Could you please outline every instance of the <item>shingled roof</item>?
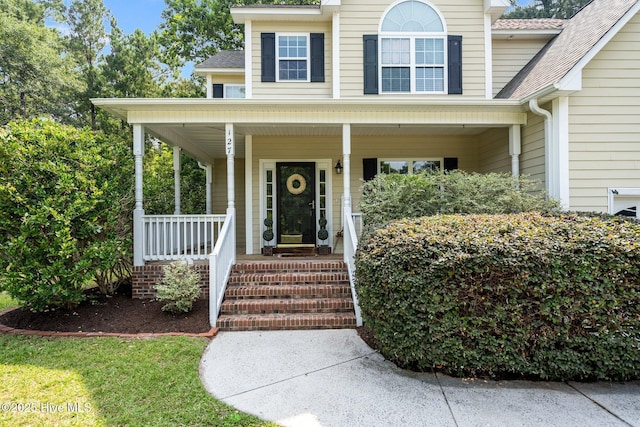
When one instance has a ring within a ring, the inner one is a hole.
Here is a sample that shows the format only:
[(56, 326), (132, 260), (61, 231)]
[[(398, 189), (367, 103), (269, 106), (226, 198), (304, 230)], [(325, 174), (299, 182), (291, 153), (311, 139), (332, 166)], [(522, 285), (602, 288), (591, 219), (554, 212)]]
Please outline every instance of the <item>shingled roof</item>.
[(637, 2), (637, 0), (593, 0), (564, 25), (562, 32), (548, 43), (495, 97), (497, 98), (510, 99), (522, 99), (546, 87), (559, 82), (592, 49)]
[(245, 66), (245, 54), (243, 50), (238, 50), (236, 51), (220, 51), (205, 61), (195, 66), (196, 69), (223, 68), (234, 68), (243, 69)]
[(492, 26), (492, 30), (497, 31), (505, 31), (520, 30), (524, 31), (529, 30), (561, 30), (568, 20), (561, 19), (541, 18), (539, 19), (498, 19)]

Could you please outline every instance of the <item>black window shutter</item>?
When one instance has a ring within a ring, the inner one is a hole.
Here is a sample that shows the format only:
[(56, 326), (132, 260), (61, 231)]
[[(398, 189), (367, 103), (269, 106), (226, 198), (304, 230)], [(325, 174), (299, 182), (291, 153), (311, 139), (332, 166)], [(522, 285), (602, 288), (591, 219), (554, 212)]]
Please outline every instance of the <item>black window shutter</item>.
[(275, 44), (275, 33), (261, 33), (261, 82), (276, 82), (276, 67)]
[(462, 36), (448, 35), (448, 94), (462, 94)]
[(458, 158), (444, 158), (444, 170), (448, 172), (449, 171), (457, 170), (458, 168)]
[(213, 98), (224, 98), (224, 85), (222, 84), (213, 84)]
[(363, 158), (363, 177), (364, 181), (368, 181), (372, 179), (376, 176), (377, 172), (377, 162), (378, 164), (377, 158)]
[(378, 94), (378, 35), (363, 35), (364, 73), (364, 94)]
[(311, 82), (325, 82), (325, 75), (324, 71), (325, 67), (324, 54), (324, 33), (310, 33), (310, 42), (311, 62), (310, 66), (311, 70)]

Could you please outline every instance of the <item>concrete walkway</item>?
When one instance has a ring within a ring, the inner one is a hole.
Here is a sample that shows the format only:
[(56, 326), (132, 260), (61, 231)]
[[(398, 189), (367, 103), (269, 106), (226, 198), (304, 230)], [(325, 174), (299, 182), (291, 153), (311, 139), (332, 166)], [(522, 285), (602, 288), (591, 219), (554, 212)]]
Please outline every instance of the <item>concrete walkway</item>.
[(325, 427), (436, 426), (640, 426), (640, 381), (623, 384), (613, 383), (596, 383), (592, 384), (514, 381), (461, 380), (438, 374), (419, 374), (401, 370), (368, 347), (353, 330), (331, 330), (325, 331), (223, 332), (210, 343), (203, 356), (200, 369), (204, 386), (214, 396), (238, 409), (285, 426)]

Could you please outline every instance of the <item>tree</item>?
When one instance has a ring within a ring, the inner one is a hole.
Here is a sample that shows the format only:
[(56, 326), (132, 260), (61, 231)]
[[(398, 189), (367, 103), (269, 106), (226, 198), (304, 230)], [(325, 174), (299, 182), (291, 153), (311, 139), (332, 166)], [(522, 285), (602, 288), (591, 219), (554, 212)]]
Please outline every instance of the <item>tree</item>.
[[(167, 7), (162, 13), (162, 17), (165, 21), (160, 25), (160, 31), (161, 43), (164, 49), (164, 62), (180, 68), (189, 62), (201, 62), (221, 50), (231, 50), (244, 48), (244, 38), (242, 26), (234, 24), (231, 16), (229, 6), (242, 5), (262, 4), (262, 0), (165, 0)], [(274, 2), (278, 4), (318, 4), (319, 0), (287, 0)]]
[(54, 306), (72, 307), (84, 299), (84, 287), (92, 277), (106, 290), (104, 280), (117, 280), (114, 274), (126, 275), (131, 257), (130, 220), (124, 220), (132, 210), (133, 167), (128, 147), (103, 134), (62, 125), (51, 120), (14, 121), (0, 129), (0, 291), (4, 290), (33, 310), (42, 310)]
[(63, 121), (70, 121), (74, 111), (69, 107), (67, 100), (75, 98), (80, 88), (80, 82), (73, 68), (73, 64), (64, 53), (64, 46), (62, 39), (56, 31), (44, 26), (45, 8), (24, 0), (0, 0), (0, 125), (21, 117), (26, 118), (47, 115)]
[(78, 101), (78, 110), (82, 112), (88, 112), (90, 126), (96, 130), (96, 110), (90, 99), (99, 94), (98, 79), (98, 69), (97, 64), (99, 55), (105, 46), (107, 37), (104, 24), (110, 15), (102, 0), (73, 0), (70, 5), (66, 17), (70, 32), (68, 38), (69, 47), (77, 62), (86, 87), (81, 97)]
[(161, 91), (162, 85), (171, 71), (162, 66), (159, 60), (160, 51), (158, 40), (158, 34), (154, 31), (148, 37), (139, 28), (129, 35), (125, 35), (117, 25), (117, 21), (111, 17), (110, 52), (104, 56), (100, 66), (100, 88), (101, 96), (126, 98), (131, 97), (158, 97)]
[(590, 2), (592, 0), (535, 0), (531, 5), (519, 6), (517, 0), (510, 0), (514, 10), (504, 15), (505, 18), (546, 18), (569, 19)]

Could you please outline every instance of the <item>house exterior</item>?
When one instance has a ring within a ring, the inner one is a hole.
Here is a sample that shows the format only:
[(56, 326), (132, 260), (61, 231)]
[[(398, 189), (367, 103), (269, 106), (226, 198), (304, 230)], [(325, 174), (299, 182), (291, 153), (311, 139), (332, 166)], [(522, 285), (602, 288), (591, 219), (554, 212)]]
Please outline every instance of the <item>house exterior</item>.
[[(260, 254), (265, 246), (327, 246), (351, 260), (357, 241), (358, 213), (362, 182), (379, 173), (415, 173), (428, 169), (523, 173), (536, 180), (568, 210), (637, 214), (640, 201), (640, 18), (638, 0), (595, 0), (570, 20), (499, 20), (510, 3), (506, 0), (324, 0), (317, 6), (257, 5), (230, 9), (234, 20), (245, 27), (245, 51), (221, 52), (195, 68), (207, 81), (206, 99), (94, 99), (96, 105), (133, 124), (136, 167), (135, 264), (138, 272), (150, 271), (150, 262), (186, 255), (207, 258), (226, 239), (227, 266), (239, 254)], [(149, 217), (143, 212), (142, 159), (145, 135), (153, 135), (174, 146), (177, 160), (181, 150), (196, 158), (207, 171), (207, 216), (180, 216), (178, 185), (175, 213), (161, 217)], [(227, 268), (211, 265), (212, 287), (216, 275)], [(262, 238), (267, 228), (275, 234), (271, 242)], [(321, 239), (320, 229), (326, 229), (328, 237)]]

